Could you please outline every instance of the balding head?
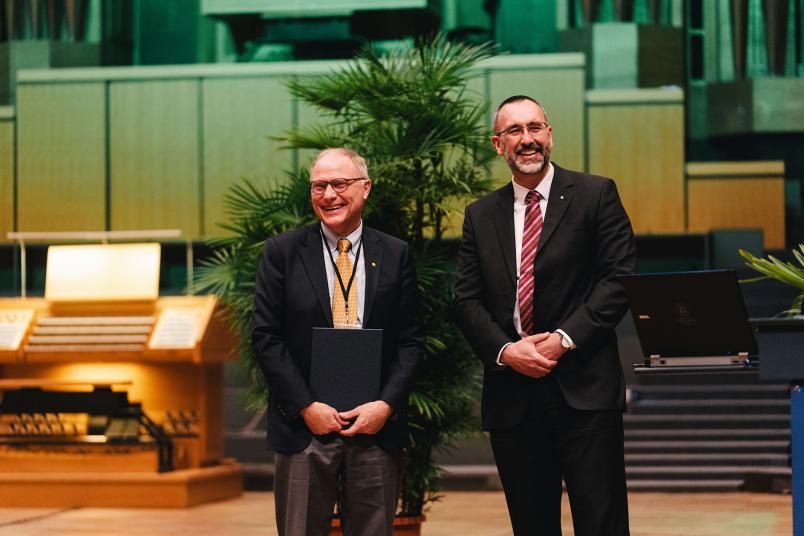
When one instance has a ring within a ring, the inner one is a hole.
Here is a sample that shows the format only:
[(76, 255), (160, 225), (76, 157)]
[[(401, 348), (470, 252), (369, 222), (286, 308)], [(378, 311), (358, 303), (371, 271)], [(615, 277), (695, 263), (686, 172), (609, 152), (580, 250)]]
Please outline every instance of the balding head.
[(315, 166), (321, 159), (333, 155), (340, 155), (350, 159), (357, 170), (361, 178), (369, 178), (367, 167), (365, 159), (352, 149), (344, 147), (338, 148), (328, 148), (319, 152), (314, 159), (310, 167), (310, 176), (312, 177)]
[(496, 110), (493, 121), (493, 132), (498, 133), (500, 128), (498, 124), (499, 115), (502, 108), (509, 104), (524, 101), (530, 101), (540, 108), (544, 117), (544, 122), (549, 122), (544, 108), (539, 101), (528, 96), (522, 95), (515, 95), (507, 98), (499, 104)]

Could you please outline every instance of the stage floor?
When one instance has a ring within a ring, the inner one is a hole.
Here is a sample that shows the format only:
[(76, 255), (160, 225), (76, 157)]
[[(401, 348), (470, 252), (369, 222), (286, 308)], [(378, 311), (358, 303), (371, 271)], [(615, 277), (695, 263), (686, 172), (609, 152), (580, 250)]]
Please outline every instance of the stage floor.
[[(0, 534), (66, 536), (70, 535), (161, 536), (171, 535), (248, 536), (275, 536), (273, 494), (268, 492), (250, 492), (237, 499), (182, 509), (86, 508), (61, 509), (45, 508), (0, 508)], [(789, 536), (792, 532), (791, 496), (771, 494), (741, 493), (704, 493), (700, 494), (632, 493), (630, 497), (631, 536)], [(508, 536), (511, 532), (503, 496), (501, 492), (448, 492), (442, 501), (434, 505), (424, 526), (423, 536)], [(565, 495), (563, 516), (564, 536), (573, 535), (568, 503)]]

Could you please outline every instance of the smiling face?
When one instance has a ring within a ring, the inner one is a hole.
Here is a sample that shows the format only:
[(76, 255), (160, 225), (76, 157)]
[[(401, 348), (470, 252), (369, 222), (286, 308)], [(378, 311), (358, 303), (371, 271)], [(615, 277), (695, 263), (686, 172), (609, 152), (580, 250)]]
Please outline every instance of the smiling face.
[[(496, 117), (495, 134), (491, 139), (497, 153), (504, 157), (515, 178), (520, 182), (531, 182), (535, 179), (540, 180), (546, 173), (553, 145), (552, 140), (552, 128), (548, 125), (544, 112), (540, 106), (529, 100), (518, 100), (507, 104), (500, 109)], [(546, 125), (537, 132), (531, 132), (532, 126), (537, 124)]]
[(329, 185), (321, 196), (311, 191), (312, 205), (318, 219), (339, 236), (346, 236), (360, 225), (362, 209), (371, 189), (371, 182), (358, 168), (347, 153), (336, 151), (327, 151), (318, 158), (311, 171), (311, 183), (317, 181), (332, 181), (336, 179), (345, 179), (366, 178), (350, 183), (343, 192), (337, 192)]

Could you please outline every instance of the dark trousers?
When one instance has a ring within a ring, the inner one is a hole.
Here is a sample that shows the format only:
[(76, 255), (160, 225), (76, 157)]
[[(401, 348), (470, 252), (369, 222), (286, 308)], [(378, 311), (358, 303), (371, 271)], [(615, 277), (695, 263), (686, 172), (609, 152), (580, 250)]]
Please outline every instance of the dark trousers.
[(561, 512), (562, 478), (566, 484), (576, 536), (629, 536), (629, 531), (624, 459), (622, 414), (618, 411), (583, 411), (570, 408), (553, 379), (549, 377), (536, 383), (526, 420), (514, 428), (492, 430), (490, 434), (492, 448), (505, 494), (514, 534), (518, 536), (558, 536), (562, 535), (560, 520)]
[(338, 491), (339, 478), (341, 484), (341, 520), (345, 536), (392, 536), (400, 477), (401, 451), (385, 451), (368, 438), (338, 438), (322, 442), (315, 438), (302, 452), (288, 454), (277, 453), (275, 460), (275, 491), (276, 519), (279, 536), (328, 536)]

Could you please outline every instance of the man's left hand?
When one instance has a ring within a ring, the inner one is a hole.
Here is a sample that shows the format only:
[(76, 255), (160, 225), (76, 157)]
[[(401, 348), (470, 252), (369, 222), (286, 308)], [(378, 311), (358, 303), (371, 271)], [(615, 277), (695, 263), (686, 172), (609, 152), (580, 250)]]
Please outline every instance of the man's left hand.
[(560, 358), (567, 352), (567, 349), (562, 346), (562, 336), (558, 333), (555, 332), (551, 333), (536, 334), (539, 335), (549, 335), (539, 342), (535, 343), (536, 350), (546, 358), (557, 361)]
[(392, 409), (389, 404), (382, 400), (379, 400), (363, 404), (349, 411), (339, 413), (340, 417), (345, 420), (354, 420), (353, 424), (339, 433), (344, 436), (353, 436), (359, 434), (364, 434), (373, 435), (381, 430), (392, 413)]

